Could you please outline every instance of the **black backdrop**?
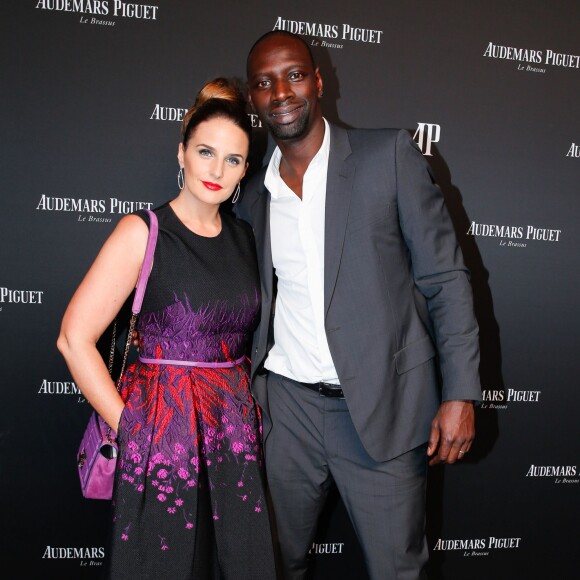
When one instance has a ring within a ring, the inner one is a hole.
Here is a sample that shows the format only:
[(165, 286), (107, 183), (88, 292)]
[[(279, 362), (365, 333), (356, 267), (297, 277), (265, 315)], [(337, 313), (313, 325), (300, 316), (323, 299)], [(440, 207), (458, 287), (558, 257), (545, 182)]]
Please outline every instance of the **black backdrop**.
[[(109, 503), (82, 499), (74, 458), (90, 409), (73, 383), (55, 345), (62, 314), (80, 279), (119, 218), (139, 205), (155, 206), (175, 195), (180, 117), (204, 82), (218, 74), (243, 78), (246, 52), (259, 35), (278, 26), (298, 32), (312, 45), (325, 82), (324, 113), (329, 120), (347, 126), (408, 128), (423, 149), (446, 196), (473, 279), (477, 314), (481, 329), (483, 404), (477, 413), (477, 442), (462, 464), (430, 470), (428, 525), (432, 579), (568, 579), (576, 576), (579, 478), (578, 302), (574, 289), (579, 281), (578, 247), (580, 151), (580, 40), (580, 4), (561, 0), (463, 2), (459, 0), (262, 1), (201, 3), (190, 0), (157, 1), (149, 6), (112, 0), (15, 0), (3, 3), (0, 30), (1, 51), (0, 344), (2, 360), (0, 407), (2, 565), (19, 570), (3, 578), (95, 578), (103, 561)], [(316, 579), (365, 578), (358, 545), (339, 499), (333, 499), (312, 552)], [(265, 133), (257, 127), (257, 142), (265, 147)]]

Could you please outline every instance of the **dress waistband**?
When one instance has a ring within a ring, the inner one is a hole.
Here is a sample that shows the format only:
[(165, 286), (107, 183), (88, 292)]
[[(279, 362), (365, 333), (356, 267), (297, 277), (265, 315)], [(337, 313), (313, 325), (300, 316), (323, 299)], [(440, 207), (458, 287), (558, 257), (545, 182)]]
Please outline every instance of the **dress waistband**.
[(245, 360), (246, 356), (244, 355), (237, 359), (232, 361), (215, 362), (195, 361), (172, 360), (166, 359), (157, 359), (147, 358), (139, 356), (139, 361), (147, 364), (166, 365), (185, 366), (205, 368), (227, 368), (236, 366)]

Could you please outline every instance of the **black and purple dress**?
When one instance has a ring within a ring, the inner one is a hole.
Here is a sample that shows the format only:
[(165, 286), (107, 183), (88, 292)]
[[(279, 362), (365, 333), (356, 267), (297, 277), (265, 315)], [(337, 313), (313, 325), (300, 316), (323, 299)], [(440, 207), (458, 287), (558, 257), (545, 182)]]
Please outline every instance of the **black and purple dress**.
[[(263, 477), (260, 416), (250, 392), (248, 350), (252, 333), (258, 323), (260, 310), (260, 290), (253, 236), (249, 226), (224, 212), (221, 232), (215, 237), (202, 237), (192, 232), (180, 221), (168, 203), (155, 210), (160, 227), (152, 272), (148, 282), (138, 326), (141, 341), (139, 361), (127, 368), (121, 390), (126, 403), (118, 429), (119, 455), (113, 499), (114, 519), (111, 551), (107, 573), (109, 578), (193, 580), (274, 578), (273, 551)], [(148, 223), (147, 213), (136, 212)]]

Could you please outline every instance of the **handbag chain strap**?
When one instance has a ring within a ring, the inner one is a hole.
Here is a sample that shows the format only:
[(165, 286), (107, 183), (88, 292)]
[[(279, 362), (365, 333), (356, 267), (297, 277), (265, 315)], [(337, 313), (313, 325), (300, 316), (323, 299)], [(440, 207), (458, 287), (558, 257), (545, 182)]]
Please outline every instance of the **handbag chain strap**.
[(113, 324), (111, 344), (110, 348), (108, 366), (109, 375), (113, 376), (112, 375), (114, 358), (116, 341), (116, 336), (117, 318), (115, 317)]
[[(134, 331), (142, 303), (148, 279), (152, 268), (154, 252), (156, 244), (158, 232), (157, 216), (151, 210), (146, 210), (149, 215), (149, 234), (143, 263), (140, 271), (133, 303), (132, 312), (126, 341), (124, 349), (122, 365), (120, 373), (116, 383), (116, 388), (119, 391), (125, 369)], [(109, 353), (108, 368), (109, 373), (112, 377), (113, 368), (113, 364), (116, 347), (117, 318), (115, 318), (113, 325), (111, 345)]]
[(124, 350), (123, 359), (122, 365), (119, 377), (116, 384), (117, 390), (119, 390), (125, 369), (129, 351), (131, 344), (134, 328), (135, 330), (136, 322), (138, 317), (138, 313), (133, 313), (130, 322), (127, 338)]

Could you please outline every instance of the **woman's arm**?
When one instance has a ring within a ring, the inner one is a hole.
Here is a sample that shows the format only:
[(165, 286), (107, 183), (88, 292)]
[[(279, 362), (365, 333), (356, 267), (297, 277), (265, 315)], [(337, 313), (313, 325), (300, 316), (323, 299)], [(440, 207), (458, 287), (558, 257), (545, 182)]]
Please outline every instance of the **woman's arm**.
[(130, 215), (123, 218), (107, 240), (70, 301), (63, 318), (57, 346), (64, 358), (75, 383), (96, 411), (116, 432), (124, 405), (110, 376), (106, 365), (96, 347), (97, 341), (113, 320), (135, 287), (143, 260), (148, 236), (148, 227), (139, 216)]

